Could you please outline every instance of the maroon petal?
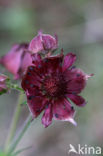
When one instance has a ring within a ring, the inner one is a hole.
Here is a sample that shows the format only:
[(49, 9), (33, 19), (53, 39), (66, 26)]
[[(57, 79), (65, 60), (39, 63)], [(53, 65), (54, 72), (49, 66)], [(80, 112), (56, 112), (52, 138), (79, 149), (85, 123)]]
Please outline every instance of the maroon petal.
[(33, 66), (29, 66), (26, 73), (23, 78), (22, 81), (21, 85), (22, 87), (25, 91), (29, 90), (30, 93), (33, 93), (35, 88), (36, 89), (37, 89), (38, 92), (39, 90), (40, 85), (41, 87), (41, 77), (39, 71), (40, 70), (38, 70)]
[(61, 55), (51, 56), (53, 57), (47, 57), (43, 59), (45, 70), (46, 68), (46, 72), (51, 73), (57, 71), (61, 71), (62, 73), (62, 66), (63, 58), (63, 54), (59, 54)]
[(76, 55), (72, 53), (68, 53), (64, 58), (63, 71), (64, 71), (71, 66), (73, 66), (71, 65), (75, 62), (76, 58)]
[(41, 96), (43, 95), (39, 96), (35, 96), (35, 92), (34, 94), (30, 94), (27, 92), (26, 92), (28, 104), (29, 109), (32, 114), (33, 118), (35, 118), (41, 113), (45, 106), (47, 102), (47, 99), (44, 97)]
[(86, 105), (86, 102), (84, 98), (78, 95), (70, 94), (68, 94), (68, 99), (69, 97), (71, 101), (72, 100), (76, 105), (81, 107)]
[(68, 87), (67, 85), (68, 95), (69, 93), (78, 94), (85, 88), (87, 79), (87, 74), (85, 74), (82, 70), (75, 68), (76, 69), (72, 69), (65, 72), (66, 76), (66, 81), (68, 81)]
[(42, 61), (41, 58), (40, 54), (36, 53), (34, 54), (32, 54), (32, 61), (34, 65), (38, 67), (41, 66)]
[(49, 126), (51, 124), (53, 115), (52, 112), (52, 107), (51, 102), (50, 104), (46, 106), (42, 119), (42, 123), (45, 127), (45, 128)]
[(76, 123), (73, 118), (74, 118), (75, 109), (74, 111), (74, 109), (71, 105), (69, 101), (63, 98), (61, 99), (60, 99), (54, 102), (53, 107), (53, 116), (55, 120), (69, 121), (73, 123), (75, 126), (76, 124)]

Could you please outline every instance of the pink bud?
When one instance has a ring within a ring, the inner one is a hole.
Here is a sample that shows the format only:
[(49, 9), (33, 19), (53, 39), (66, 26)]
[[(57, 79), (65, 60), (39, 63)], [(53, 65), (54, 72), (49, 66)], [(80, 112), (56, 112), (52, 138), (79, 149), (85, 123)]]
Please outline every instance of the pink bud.
[(51, 52), (57, 49), (58, 47), (58, 40), (56, 34), (55, 37), (52, 36), (48, 34), (44, 34), (40, 31), (39, 31), (37, 36), (32, 39), (29, 45), (29, 51), (33, 52), (31, 53), (36, 53), (40, 52), (45, 54), (46, 53)]
[(8, 77), (2, 74), (0, 74), (0, 92), (4, 91), (2, 90), (7, 90), (6, 81), (8, 78)]
[(13, 74), (15, 79), (16, 79), (20, 78), (27, 67), (32, 64), (32, 61), (31, 56), (28, 52), (28, 45), (27, 43), (23, 43), (21, 44), (17, 44), (13, 45), (11, 49), (5, 56), (1, 57), (0, 62), (3, 66), (4, 65), (7, 70)]

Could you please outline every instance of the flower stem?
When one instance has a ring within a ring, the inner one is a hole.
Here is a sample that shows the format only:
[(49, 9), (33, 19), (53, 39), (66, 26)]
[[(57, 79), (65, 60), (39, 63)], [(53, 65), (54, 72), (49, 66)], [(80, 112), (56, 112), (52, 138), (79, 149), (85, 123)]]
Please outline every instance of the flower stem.
[(18, 144), (22, 138), (24, 134), (30, 125), (32, 120), (32, 119), (31, 115), (29, 115), (23, 126), (20, 130), (19, 134), (12, 144), (11, 145), (9, 152), (10, 155), (16, 148)]
[(14, 84), (9, 80), (11, 79), (7, 79), (6, 84), (7, 88), (12, 89), (14, 89), (24, 93), (24, 90), (17, 85), (19, 84)]
[(5, 146), (5, 152), (8, 152), (9, 146), (11, 143), (11, 142), (13, 139), (17, 126), (18, 121), (20, 116), (21, 108), (21, 103), (22, 103), (24, 98), (24, 94), (22, 93), (20, 93), (19, 96), (18, 101), (14, 114), (13, 119), (11, 123), (10, 129), (7, 139)]

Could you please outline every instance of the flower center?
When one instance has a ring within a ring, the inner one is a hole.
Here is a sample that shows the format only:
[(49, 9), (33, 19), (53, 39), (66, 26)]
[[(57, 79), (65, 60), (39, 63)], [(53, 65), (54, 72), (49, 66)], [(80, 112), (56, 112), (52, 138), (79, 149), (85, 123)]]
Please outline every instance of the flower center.
[(45, 78), (44, 81), (43, 86), (43, 90), (46, 95), (50, 97), (57, 97), (63, 95), (64, 95), (66, 88), (66, 84), (62, 77), (60, 76), (50, 76), (52, 77), (49, 76)]

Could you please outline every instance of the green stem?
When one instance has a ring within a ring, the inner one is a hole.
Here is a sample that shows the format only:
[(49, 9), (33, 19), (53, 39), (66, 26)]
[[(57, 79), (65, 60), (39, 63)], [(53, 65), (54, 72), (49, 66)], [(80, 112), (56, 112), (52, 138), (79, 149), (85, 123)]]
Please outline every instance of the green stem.
[(9, 153), (10, 154), (14, 151), (22, 138), (24, 134), (30, 125), (32, 120), (32, 119), (31, 115), (29, 115), (22, 128), (20, 131), (19, 135), (18, 136), (12, 144), (10, 148)]
[(10, 86), (9, 87), (13, 89), (17, 90), (24, 93), (24, 90), (21, 88), (16, 84), (10, 84)]
[(9, 80), (11, 79), (7, 79), (6, 81), (6, 85), (8, 89), (14, 89), (24, 93), (24, 90), (17, 85), (19, 84), (14, 84)]
[(22, 103), (24, 98), (24, 94), (22, 93), (21, 92), (18, 99), (18, 103), (16, 109), (14, 113), (13, 119), (11, 123), (10, 129), (7, 139), (5, 146), (5, 152), (8, 152), (9, 146), (11, 143), (11, 142), (13, 139), (17, 126), (17, 125), (19, 118), (21, 110), (21, 103)]

